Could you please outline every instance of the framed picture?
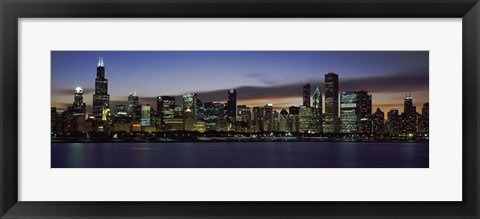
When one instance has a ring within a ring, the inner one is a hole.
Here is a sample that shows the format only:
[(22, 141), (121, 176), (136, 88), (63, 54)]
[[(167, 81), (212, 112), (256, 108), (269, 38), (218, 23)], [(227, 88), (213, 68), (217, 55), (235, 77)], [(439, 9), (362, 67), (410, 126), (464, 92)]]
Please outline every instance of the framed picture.
[(479, 218), (478, 85), (479, 1), (320, 1), (160, 1), (38, 1), (1, 1), (1, 60), (1, 199), (0, 215), (5, 218), (54, 217), (68, 218), (97, 217), (131, 218), (212, 217), (363, 218), (368, 217), (397, 218)]

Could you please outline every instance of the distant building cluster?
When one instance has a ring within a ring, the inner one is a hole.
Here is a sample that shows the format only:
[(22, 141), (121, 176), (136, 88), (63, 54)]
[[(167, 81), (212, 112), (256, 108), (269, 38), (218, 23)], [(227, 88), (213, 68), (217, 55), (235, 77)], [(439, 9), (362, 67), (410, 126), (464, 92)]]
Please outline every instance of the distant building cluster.
[(344, 134), (370, 136), (386, 138), (412, 137), (420, 135), (428, 137), (429, 127), (429, 103), (424, 103), (420, 114), (416, 111), (411, 94), (407, 92), (404, 98), (404, 108), (401, 114), (398, 109), (392, 108), (388, 113), (385, 121), (385, 113), (378, 108), (372, 114), (372, 95), (365, 91), (339, 91), (339, 82), (338, 75), (332, 72), (325, 74), (325, 110), (322, 109), (323, 101), (321, 93), (317, 86), (312, 97), (310, 84), (303, 85), (303, 104), (299, 106), (291, 106), (287, 109), (283, 108), (279, 112), (275, 110), (273, 104), (268, 103), (261, 107), (251, 107), (237, 104), (237, 91), (233, 89), (226, 91), (227, 103), (215, 102), (202, 102), (195, 93), (186, 93), (182, 95), (183, 105), (177, 105), (174, 96), (157, 96), (155, 111), (150, 104), (139, 104), (139, 98), (135, 92), (129, 94), (127, 105), (117, 105), (113, 107), (114, 113), (111, 113), (110, 98), (108, 91), (108, 81), (105, 77), (105, 69), (103, 58), (99, 58), (95, 83), (95, 92), (93, 96), (93, 115), (86, 115), (86, 105), (83, 101), (83, 91), (81, 87), (74, 88), (74, 103), (61, 113), (55, 107), (51, 107), (51, 134), (59, 134), (67, 132), (92, 133), (133, 132), (164, 132), (187, 131), (204, 133), (210, 131), (244, 133), (284, 133), (288, 135), (295, 133), (322, 134)]

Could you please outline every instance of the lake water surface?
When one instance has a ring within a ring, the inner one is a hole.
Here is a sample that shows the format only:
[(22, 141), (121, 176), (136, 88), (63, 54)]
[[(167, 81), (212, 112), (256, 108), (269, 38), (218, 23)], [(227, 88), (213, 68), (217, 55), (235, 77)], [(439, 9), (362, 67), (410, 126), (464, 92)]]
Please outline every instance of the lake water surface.
[(185, 143), (52, 143), (51, 168), (429, 168), (429, 143), (388, 143), (366, 142), (189, 142)]

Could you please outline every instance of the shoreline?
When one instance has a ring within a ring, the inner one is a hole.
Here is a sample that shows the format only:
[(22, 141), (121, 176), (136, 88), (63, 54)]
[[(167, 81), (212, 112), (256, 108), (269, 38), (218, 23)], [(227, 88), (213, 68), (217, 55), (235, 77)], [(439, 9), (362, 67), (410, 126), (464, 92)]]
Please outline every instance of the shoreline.
[(238, 142), (260, 143), (275, 142), (333, 142), (372, 143), (429, 143), (428, 140), (379, 140), (355, 140), (333, 139), (303, 139), (299, 140), (285, 139), (267, 139), (263, 140), (253, 139), (212, 139), (208, 140), (188, 139), (150, 139), (121, 140), (71, 140), (60, 139), (56, 140), (51, 140), (51, 143), (201, 143)]

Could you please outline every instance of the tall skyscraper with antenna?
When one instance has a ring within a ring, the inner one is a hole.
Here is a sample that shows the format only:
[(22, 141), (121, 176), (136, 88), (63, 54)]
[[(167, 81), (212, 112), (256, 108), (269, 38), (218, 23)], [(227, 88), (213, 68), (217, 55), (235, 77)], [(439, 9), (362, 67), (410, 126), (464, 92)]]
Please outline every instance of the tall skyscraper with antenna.
[(413, 104), (413, 98), (411, 94), (411, 91), (407, 91), (404, 100), (404, 111), (402, 114), (402, 122), (403, 120), (402, 129), (402, 133), (408, 136), (408, 135), (412, 135), (417, 133), (417, 115), (416, 108)]
[(108, 81), (105, 77), (105, 68), (104, 64), (103, 57), (99, 57), (97, 68), (97, 76), (95, 80), (95, 92), (93, 96), (93, 115), (96, 120), (101, 120), (105, 121), (109, 120), (109, 116), (105, 114), (109, 114), (109, 106), (110, 104), (109, 99), (110, 97), (108, 93)]

